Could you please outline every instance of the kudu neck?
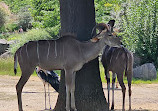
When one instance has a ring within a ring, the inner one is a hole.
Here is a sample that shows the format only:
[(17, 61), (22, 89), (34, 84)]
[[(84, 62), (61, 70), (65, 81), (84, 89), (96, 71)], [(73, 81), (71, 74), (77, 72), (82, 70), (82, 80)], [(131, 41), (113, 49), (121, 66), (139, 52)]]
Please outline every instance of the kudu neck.
[(105, 45), (105, 41), (103, 37), (102, 39), (96, 42), (92, 42), (90, 41), (85, 45), (84, 46), (82, 49), (83, 51), (84, 57), (87, 62), (92, 60), (96, 58), (102, 51)]

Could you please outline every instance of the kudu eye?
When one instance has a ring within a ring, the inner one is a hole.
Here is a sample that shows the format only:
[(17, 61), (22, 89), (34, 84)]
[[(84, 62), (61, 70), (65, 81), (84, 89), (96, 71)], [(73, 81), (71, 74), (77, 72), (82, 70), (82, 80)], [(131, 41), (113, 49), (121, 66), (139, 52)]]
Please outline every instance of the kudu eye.
[(108, 36), (113, 36), (113, 35), (109, 33)]
[(108, 36), (113, 36), (111, 32), (109, 30), (108, 32)]

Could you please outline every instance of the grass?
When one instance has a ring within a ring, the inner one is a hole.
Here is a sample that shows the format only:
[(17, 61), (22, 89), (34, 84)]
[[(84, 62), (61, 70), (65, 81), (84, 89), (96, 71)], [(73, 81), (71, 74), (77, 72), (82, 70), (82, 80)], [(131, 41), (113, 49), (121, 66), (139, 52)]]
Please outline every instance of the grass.
[[(0, 58), (0, 75), (6, 75), (15, 76), (14, 71), (14, 61), (12, 56), (11, 58), (5, 59)], [(157, 79), (155, 80), (148, 80), (134, 79), (133, 77), (132, 84), (147, 84), (158, 83), (158, 71), (157, 74)], [(106, 83), (104, 82), (106, 82), (105, 78), (104, 69), (102, 65), (100, 63), (100, 73), (102, 82)], [(17, 72), (16, 76), (20, 76), (21, 75), (21, 71), (19, 66), (18, 65)], [(127, 80), (125, 76), (124, 81), (127, 85)], [(60, 74), (60, 71), (58, 70), (54, 72), (56, 72), (56, 73)], [(37, 75), (34, 70), (33, 76), (36, 76)]]
[[(0, 58), (0, 75), (6, 75), (15, 76), (14, 71), (14, 61), (13, 57), (9, 57), (11, 58), (5, 59)], [(21, 72), (20, 67), (18, 64), (17, 72), (16, 76), (21, 76)], [(56, 73), (60, 74), (60, 71), (58, 70), (54, 72), (56, 72)], [(34, 72), (32, 75), (35, 76), (37, 75), (35, 71)]]
[[(133, 78), (132, 80), (132, 84), (147, 84), (158, 83), (158, 71), (157, 73), (157, 79), (153, 80), (145, 80)], [(104, 69), (102, 65), (101, 64), (100, 62), (100, 70), (101, 80), (104, 82), (106, 82), (105, 78)], [(128, 83), (127, 78), (128, 77), (124, 77), (124, 83), (127, 84)], [(110, 76), (110, 81), (112, 81), (112, 74), (110, 74), (111, 78)]]

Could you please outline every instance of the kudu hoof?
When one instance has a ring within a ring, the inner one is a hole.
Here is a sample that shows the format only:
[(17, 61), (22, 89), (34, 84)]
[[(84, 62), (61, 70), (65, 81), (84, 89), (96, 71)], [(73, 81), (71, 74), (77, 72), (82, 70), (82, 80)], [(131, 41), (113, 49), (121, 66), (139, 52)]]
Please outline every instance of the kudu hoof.
[(114, 106), (112, 104), (111, 109), (112, 110), (114, 110)]

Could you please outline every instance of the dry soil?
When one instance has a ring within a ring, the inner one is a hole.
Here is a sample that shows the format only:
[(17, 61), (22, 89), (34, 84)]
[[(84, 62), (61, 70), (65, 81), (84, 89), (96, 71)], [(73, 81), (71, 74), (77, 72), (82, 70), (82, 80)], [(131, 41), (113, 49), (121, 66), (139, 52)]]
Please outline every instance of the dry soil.
[[(133, 85), (132, 86), (132, 111), (158, 111), (158, 84), (141, 84), (137, 85), (135, 84)], [(23, 102), (23, 107), (24, 111), (43, 111), (44, 109), (44, 95), (43, 84), (39, 78), (34, 76), (31, 76), (29, 80), (26, 84), (23, 90), (22, 96)], [(18, 111), (17, 99), (16, 94), (15, 86), (18, 81), (20, 77), (14, 76), (0, 76), (0, 111)], [(119, 86), (119, 88), (115, 90), (115, 107), (116, 111), (120, 111), (122, 107), (122, 96), (121, 89)], [(54, 108), (58, 95), (58, 93), (52, 88), (50, 88), (51, 94), (51, 107)], [(126, 96), (126, 109), (128, 109), (128, 91), (127, 89)], [(107, 98), (107, 95), (106, 84), (103, 84), (104, 92), (104, 93)], [(47, 100), (47, 108), (49, 108), (49, 105)]]

